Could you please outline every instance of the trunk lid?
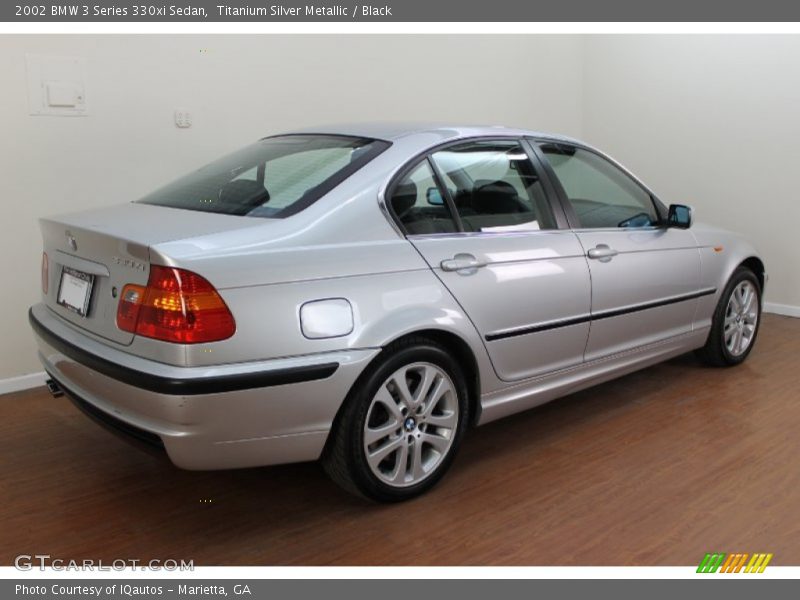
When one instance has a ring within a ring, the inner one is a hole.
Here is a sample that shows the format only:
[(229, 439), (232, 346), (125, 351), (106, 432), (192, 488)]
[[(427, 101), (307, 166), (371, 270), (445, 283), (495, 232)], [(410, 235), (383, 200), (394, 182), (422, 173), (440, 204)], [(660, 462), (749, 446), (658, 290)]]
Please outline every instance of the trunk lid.
[[(116, 324), (116, 314), (120, 293), (126, 284), (146, 285), (150, 269), (150, 247), (155, 244), (257, 226), (264, 223), (263, 219), (218, 214), (133, 203), (40, 219), (40, 225), (45, 251), (48, 256), (48, 291), (44, 298), (45, 303), (59, 316), (72, 324), (97, 336), (125, 345), (132, 343), (134, 334), (120, 330)], [(76, 308), (86, 297), (85, 314), (80, 314)]]

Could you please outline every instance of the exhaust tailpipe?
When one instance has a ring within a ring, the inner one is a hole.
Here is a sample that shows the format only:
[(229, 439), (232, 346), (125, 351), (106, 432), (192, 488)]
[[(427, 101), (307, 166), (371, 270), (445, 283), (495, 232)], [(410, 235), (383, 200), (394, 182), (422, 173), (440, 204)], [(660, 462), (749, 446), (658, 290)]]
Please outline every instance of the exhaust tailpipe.
[(65, 394), (59, 386), (57, 382), (52, 379), (47, 379), (46, 384), (48, 390), (54, 398), (60, 397)]

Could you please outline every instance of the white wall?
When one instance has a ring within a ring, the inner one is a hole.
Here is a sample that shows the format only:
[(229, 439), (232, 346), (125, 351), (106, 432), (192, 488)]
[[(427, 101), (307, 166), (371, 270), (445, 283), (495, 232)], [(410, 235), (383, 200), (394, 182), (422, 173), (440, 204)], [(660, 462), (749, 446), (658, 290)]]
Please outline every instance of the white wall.
[(800, 315), (800, 249), (797, 230), (800, 219), (800, 36), (627, 36), (587, 36), (585, 41), (583, 138), (611, 153), (644, 179), (665, 202), (693, 204), (697, 218), (747, 235), (763, 254), (770, 277), (765, 298), (772, 308)]
[[(164, 36), (5, 36), (0, 37), (0, 192), (3, 228), (0, 243), (0, 393), (31, 382), (6, 379), (40, 370), (26, 316), (27, 307), (38, 300), (41, 245), (36, 219), (41, 215), (133, 200), (156, 186), (226, 152), (269, 133), (313, 124), (367, 120), (430, 120), (527, 126), (579, 135), (581, 127), (581, 91), (582, 41), (570, 36)], [(87, 57), (89, 65), (87, 96), (93, 114), (87, 118), (29, 116), (26, 90), (25, 53)], [(175, 107), (186, 107), (194, 113), (194, 126), (186, 131), (175, 128), (172, 120)]]

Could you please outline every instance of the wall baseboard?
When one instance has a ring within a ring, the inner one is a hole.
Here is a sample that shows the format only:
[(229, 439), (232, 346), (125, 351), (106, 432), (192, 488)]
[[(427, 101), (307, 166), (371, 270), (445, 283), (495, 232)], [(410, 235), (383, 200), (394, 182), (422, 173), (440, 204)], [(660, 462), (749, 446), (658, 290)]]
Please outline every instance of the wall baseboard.
[(772, 313), (791, 317), (800, 318), (800, 306), (782, 304), (767, 302), (765, 302), (763, 308), (764, 312)]
[(44, 385), (46, 378), (45, 371), (2, 379), (0, 379), (0, 395), (24, 390)]

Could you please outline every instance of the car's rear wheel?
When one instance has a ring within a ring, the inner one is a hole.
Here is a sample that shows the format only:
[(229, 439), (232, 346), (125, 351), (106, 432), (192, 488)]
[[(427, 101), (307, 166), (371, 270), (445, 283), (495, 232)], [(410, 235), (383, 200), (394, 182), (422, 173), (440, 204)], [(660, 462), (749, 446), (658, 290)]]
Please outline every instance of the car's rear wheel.
[(710, 334), (705, 346), (696, 354), (707, 363), (716, 366), (734, 366), (744, 361), (752, 350), (759, 329), (761, 312), (761, 286), (753, 271), (745, 267), (739, 267), (733, 274), (721, 296), (713, 316)]
[(468, 391), (465, 378), (458, 364), (442, 346), (424, 338), (413, 338), (387, 347), (354, 386), (336, 422), (323, 458), (323, 466), (332, 479), (346, 489), (374, 500), (388, 502), (405, 500), (426, 492), (442, 477), (452, 462), (468, 422)]

